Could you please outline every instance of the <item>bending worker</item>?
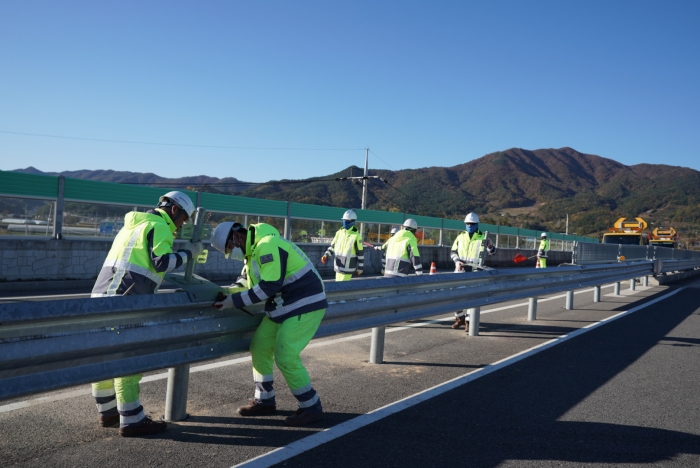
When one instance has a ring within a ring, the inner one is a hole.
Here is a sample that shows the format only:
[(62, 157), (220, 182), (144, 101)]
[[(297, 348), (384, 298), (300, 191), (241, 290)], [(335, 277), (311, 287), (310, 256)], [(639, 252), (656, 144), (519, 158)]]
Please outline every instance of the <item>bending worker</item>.
[[(124, 225), (115, 238), (92, 291), (92, 297), (104, 297), (156, 293), (166, 273), (194, 260), (202, 251), (202, 244), (188, 242), (186, 249), (173, 253), (172, 248), (175, 231), (194, 216), (195, 207), (189, 197), (181, 192), (174, 191), (161, 196), (157, 207), (144, 213), (132, 211), (126, 215)], [(166, 422), (154, 421), (145, 415), (140, 400), (140, 381), (143, 376), (139, 374), (92, 383), (92, 392), (98, 408), (100, 424), (104, 427), (119, 427), (120, 435), (126, 437), (140, 436), (158, 433), (166, 430)]]
[(250, 349), (255, 387), (255, 395), (248, 405), (239, 407), (237, 412), (242, 416), (254, 416), (274, 413), (277, 409), (273, 384), (273, 362), (277, 365), (299, 405), (298, 410), (284, 421), (287, 426), (301, 426), (321, 420), (324, 416), (321, 402), (311, 383), (308, 373), (302, 362), (300, 354), (315, 334), (328, 306), (323, 283), (320, 276), (307, 257), (296, 245), (281, 237), (274, 227), (266, 223), (253, 224), (247, 229), (239, 223), (224, 222), (218, 225), (212, 235), (212, 247), (224, 253), (226, 257), (246, 261), (247, 278), (238, 278), (247, 283), (247, 289), (225, 296), (221, 294), (214, 306), (221, 310), (235, 307), (244, 311), (246, 306), (265, 301), (265, 314), (252, 339)]
[(538, 260), (536, 268), (547, 268), (546, 262), (548, 253), (550, 249), (550, 242), (546, 232), (541, 232), (541, 240), (537, 254), (537, 258)]
[(336, 281), (346, 281), (351, 279), (353, 274), (359, 276), (362, 274), (364, 266), (364, 258), (362, 238), (355, 225), (357, 217), (356, 213), (352, 209), (345, 212), (342, 219), (342, 228), (336, 234), (331, 244), (321, 259), (322, 263), (325, 264), (330, 256), (335, 255), (334, 269), (336, 273)]
[[(479, 262), (479, 258), (481, 251), (481, 241), (484, 240), (484, 233), (479, 230), (479, 219), (477, 215), (472, 212), (465, 217), (465, 232), (460, 233), (454, 241), (451, 251), (451, 257), (454, 262), (456, 267), (455, 271), (471, 272)], [(455, 322), (451, 328), (458, 329), (464, 325), (468, 331), (468, 323), (464, 310), (455, 313)], [(493, 245), (489, 239), (486, 239), (486, 250), (489, 255), (494, 255), (497, 249)]]
[(422, 275), (422, 266), (417, 241), (415, 234), (417, 230), (417, 224), (415, 220), (409, 218), (403, 224), (403, 229), (399, 231), (386, 242), (386, 264), (384, 272), (384, 277), (402, 277), (407, 276), (410, 272), (411, 266), (415, 271), (416, 275)]

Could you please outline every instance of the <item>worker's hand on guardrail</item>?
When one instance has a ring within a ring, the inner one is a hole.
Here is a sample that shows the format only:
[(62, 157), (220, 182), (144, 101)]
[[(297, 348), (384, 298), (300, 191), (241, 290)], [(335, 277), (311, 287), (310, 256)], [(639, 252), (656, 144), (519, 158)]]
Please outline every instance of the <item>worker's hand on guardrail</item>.
[(359, 276), (363, 273), (363, 270), (359, 269), (356, 270), (356, 275)]
[[(219, 310), (223, 310), (228, 309), (234, 307), (231, 295), (225, 295), (220, 292), (217, 296), (217, 302), (213, 303), (213, 307), (217, 308)], [(220, 297), (223, 296), (223, 298)]]
[(325, 265), (327, 263), (328, 257), (329, 256), (323, 255), (321, 258), (321, 263)]
[(197, 243), (192, 243), (190, 240), (186, 245), (185, 250), (186, 250), (190, 251), (192, 260), (196, 260), (198, 256), (202, 254), (204, 247), (201, 241), (195, 242)]

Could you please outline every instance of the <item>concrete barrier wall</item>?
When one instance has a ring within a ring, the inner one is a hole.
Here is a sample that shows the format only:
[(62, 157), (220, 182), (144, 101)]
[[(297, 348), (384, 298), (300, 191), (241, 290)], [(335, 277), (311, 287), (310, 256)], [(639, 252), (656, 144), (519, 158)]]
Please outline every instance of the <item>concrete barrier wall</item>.
[[(87, 240), (68, 239), (60, 240), (21, 238), (21, 239), (0, 239), (0, 282), (36, 281), (95, 280), (111, 246), (111, 240), (91, 239)], [(224, 281), (237, 276), (240, 271), (241, 263), (226, 260), (221, 253), (209, 248), (209, 256), (206, 264), (197, 266), (194, 273), (214, 281)], [(435, 262), (439, 272), (453, 271), (454, 265), (450, 258), (450, 248), (446, 247), (422, 246), (420, 250), (424, 271), (429, 272), (431, 262)], [(298, 244), (313, 263), (323, 277), (328, 278), (334, 275), (331, 261), (326, 265), (321, 264), (320, 259), (328, 245), (310, 244)], [(499, 249), (496, 255), (487, 258), (486, 265), (497, 268), (518, 266), (511, 260), (518, 252), (527, 257), (534, 255), (537, 251), (531, 250)], [(365, 249), (365, 275), (381, 274), (381, 252), (371, 249)], [(549, 252), (548, 265), (554, 266), (571, 261), (571, 252)], [(534, 258), (518, 265), (534, 267), (535, 262)], [(183, 241), (175, 241), (175, 250), (184, 246)]]

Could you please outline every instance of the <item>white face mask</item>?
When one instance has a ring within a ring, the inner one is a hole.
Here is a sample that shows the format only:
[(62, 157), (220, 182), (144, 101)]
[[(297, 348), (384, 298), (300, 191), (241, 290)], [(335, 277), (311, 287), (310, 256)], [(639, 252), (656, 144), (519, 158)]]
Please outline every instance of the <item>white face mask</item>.
[(232, 260), (244, 261), (244, 255), (241, 249), (237, 247), (236, 247), (229, 253), (230, 254), (226, 257)]

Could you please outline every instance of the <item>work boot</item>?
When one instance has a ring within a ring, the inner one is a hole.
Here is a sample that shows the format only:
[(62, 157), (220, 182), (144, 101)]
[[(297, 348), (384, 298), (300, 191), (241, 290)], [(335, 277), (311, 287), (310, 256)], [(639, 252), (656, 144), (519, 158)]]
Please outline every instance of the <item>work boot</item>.
[(119, 428), (119, 434), (123, 437), (135, 437), (151, 435), (166, 431), (167, 423), (163, 421), (154, 421), (146, 416), (140, 425), (133, 427)]
[(120, 423), (120, 417), (118, 413), (117, 414), (106, 416), (101, 415), (99, 416), (99, 420), (101, 427), (118, 427)]
[(251, 400), (248, 405), (239, 407), (237, 410), (240, 416), (254, 416), (273, 413), (277, 410), (275, 405), (264, 405), (259, 403), (254, 400)]
[(465, 321), (465, 332), (469, 333), (469, 321)]
[(303, 426), (322, 420), (324, 416), (323, 411), (317, 412), (308, 412), (301, 408), (299, 408), (296, 412), (285, 419), (285, 425), (294, 427), (298, 427)]
[(465, 316), (457, 316), (455, 322), (452, 326), (453, 329), (458, 329), (463, 326), (465, 325)]

